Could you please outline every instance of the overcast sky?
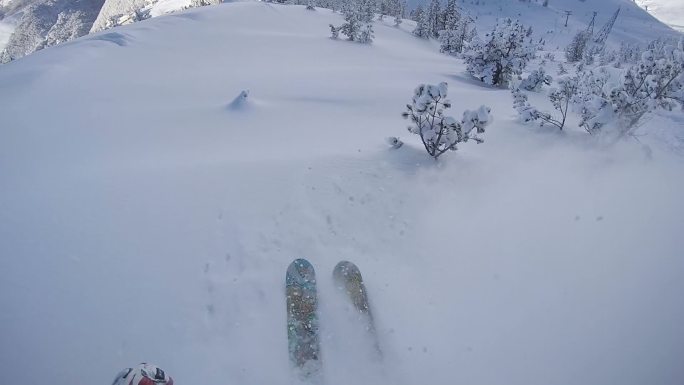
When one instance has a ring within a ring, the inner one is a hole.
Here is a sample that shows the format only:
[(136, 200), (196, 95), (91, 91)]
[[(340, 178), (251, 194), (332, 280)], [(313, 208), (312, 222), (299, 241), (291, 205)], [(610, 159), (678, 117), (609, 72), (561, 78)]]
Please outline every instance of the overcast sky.
[(684, 0), (636, 0), (643, 7), (647, 5), (650, 13), (656, 17), (667, 23), (680, 27), (680, 30), (684, 28)]

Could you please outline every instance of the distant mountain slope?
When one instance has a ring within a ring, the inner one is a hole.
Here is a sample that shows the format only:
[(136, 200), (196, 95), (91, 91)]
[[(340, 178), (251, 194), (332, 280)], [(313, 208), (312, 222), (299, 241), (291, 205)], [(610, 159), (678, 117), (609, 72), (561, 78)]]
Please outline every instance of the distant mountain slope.
[(103, 4), (104, 0), (41, 0), (30, 4), (21, 10), (21, 17), (19, 23), (14, 30), (0, 56), (0, 63), (5, 63), (22, 57), (38, 50), (77, 38), (88, 33)]
[[(615, 44), (621, 41), (625, 41), (633, 43), (644, 43), (662, 37), (671, 37), (678, 36), (677, 32), (654, 17), (630, 0), (610, 0), (590, 1), (568, 0), (550, 0), (548, 7), (542, 6), (543, 1), (535, 0), (527, 2), (515, 0), (487, 0), (478, 2), (468, 1), (459, 4), (477, 19), (478, 27), (482, 33), (495, 24), (496, 18), (507, 17), (519, 19), (525, 24), (533, 26), (536, 36), (542, 37), (550, 44), (561, 46), (566, 45), (576, 32), (586, 28), (593, 16), (593, 12), (597, 12), (594, 29), (597, 33), (619, 7), (621, 10), (609, 38), (609, 43)], [(567, 28), (565, 25), (566, 11), (570, 11)]]
[[(192, 4), (193, 0), (105, 0), (104, 4), (99, 14), (92, 27), (91, 32), (96, 32), (116, 26), (128, 24), (144, 19), (161, 15), (188, 7)], [(220, 2), (216, 0), (215, 3)]]
[(647, 8), (648, 12), (679, 31), (684, 32), (684, 1), (678, 0), (637, 0), (637, 3), (641, 6)]

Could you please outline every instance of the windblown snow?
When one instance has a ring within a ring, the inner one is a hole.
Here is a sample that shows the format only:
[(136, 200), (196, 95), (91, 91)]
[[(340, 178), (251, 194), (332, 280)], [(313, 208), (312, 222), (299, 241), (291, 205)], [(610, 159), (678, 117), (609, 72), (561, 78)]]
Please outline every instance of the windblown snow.
[[(285, 269), (294, 258), (307, 258), (316, 268), (319, 286), (322, 354), (326, 384), (677, 385), (684, 381), (684, 301), (684, 203), (682, 114), (655, 115), (641, 127), (638, 139), (605, 146), (575, 127), (561, 132), (516, 124), (508, 90), (480, 86), (466, 75), (462, 61), (439, 53), (436, 43), (415, 38), (408, 22), (396, 29), (390, 20), (375, 23), (375, 40), (371, 46), (329, 39), (328, 24), (340, 24), (341, 16), (330, 11), (253, 2), (224, 4), (187, 11), (97, 33), (42, 51), (0, 67), (0, 310), (0, 372), (7, 383), (66, 385), (109, 382), (120, 369), (144, 361), (157, 364), (173, 376), (176, 384), (290, 384), (284, 290)], [(447, 81), (454, 116), (486, 104), (494, 117), (482, 144), (466, 143), (436, 162), (427, 156), (417, 136), (409, 134), (400, 115), (418, 83), (436, 84)], [(368, 359), (372, 348), (332, 285), (332, 269), (339, 260), (353, 260), (364, 274), (384, 356), (382, 361)], [(384, 139), (398, 135), (406, 144), (395, 150)]]

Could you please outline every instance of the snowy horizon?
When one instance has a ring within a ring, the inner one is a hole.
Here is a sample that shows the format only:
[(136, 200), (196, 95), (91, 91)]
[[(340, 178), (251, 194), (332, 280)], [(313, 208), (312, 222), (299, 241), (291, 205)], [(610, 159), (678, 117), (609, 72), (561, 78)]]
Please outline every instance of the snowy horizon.
[(684, 32), (684, 1), (680, 0), (637, 0), (637, 4), (646, 9), (655, 17), (678, 30)]

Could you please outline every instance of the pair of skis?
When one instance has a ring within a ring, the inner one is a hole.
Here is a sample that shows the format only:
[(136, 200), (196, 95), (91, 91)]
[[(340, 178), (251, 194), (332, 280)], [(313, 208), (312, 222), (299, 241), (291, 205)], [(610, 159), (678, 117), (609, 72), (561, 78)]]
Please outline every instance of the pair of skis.
[[(322, 382), (322, 367), (319, 334), (319, 322), (317, 313), (318, 301), (315, 272), (313, 266), (306, 259), (297, 259), (291, 263), (287, 270), (286, 277), (286, 289), (288, 344), (290, 361), (300, 380), (318, 384)], [(336, 265), (333, 271), (333, 279), (337, 288), (344, 291), (356, 310), (364, 321), (366, 329), (372, 336), (376, 353), (381, 356), (373, 319), (368, 300), (367, 294), (360, 271), (356, 265), (347, 261), (342, 261)]]

